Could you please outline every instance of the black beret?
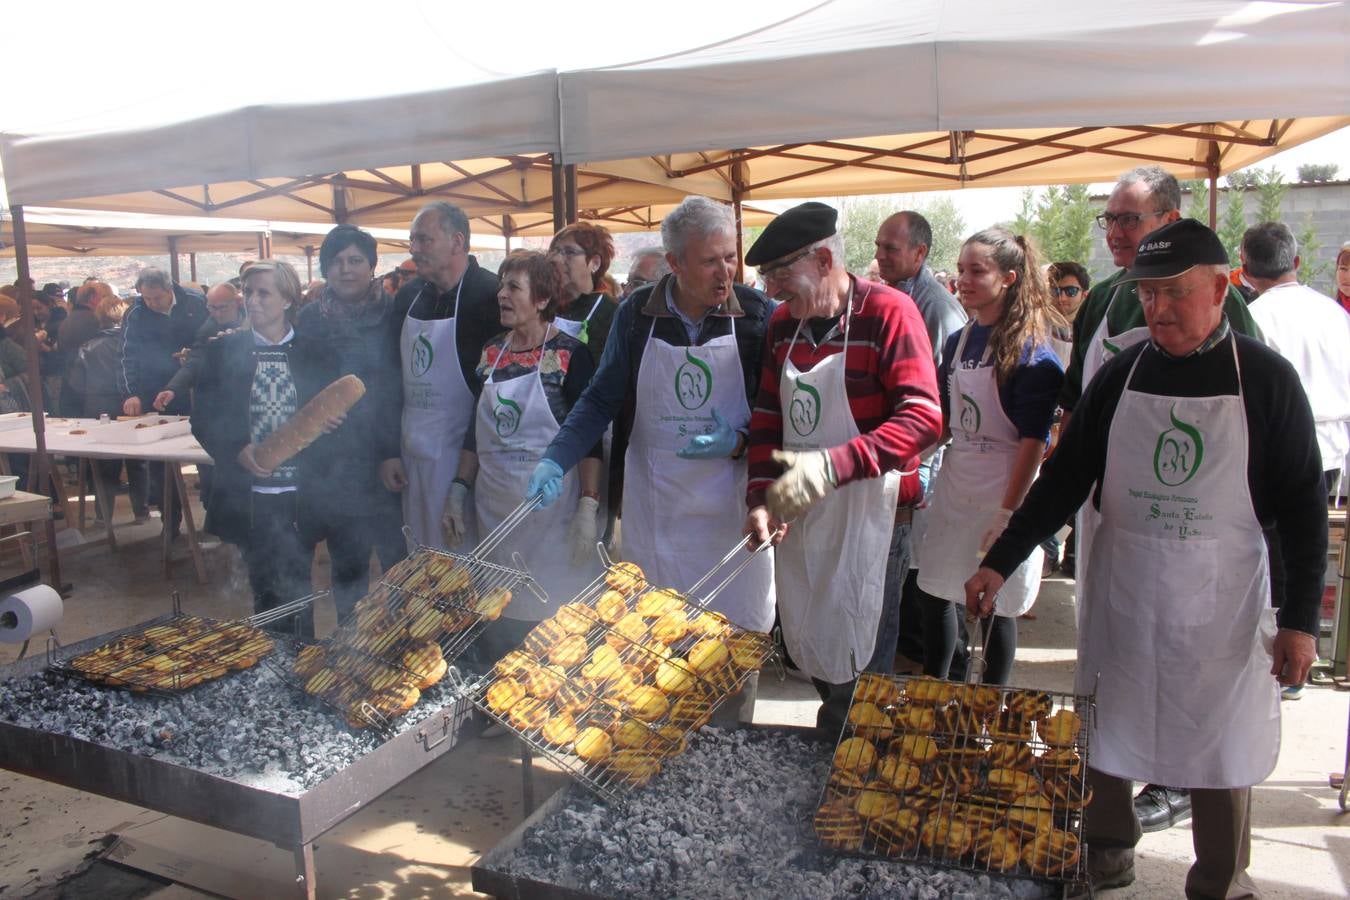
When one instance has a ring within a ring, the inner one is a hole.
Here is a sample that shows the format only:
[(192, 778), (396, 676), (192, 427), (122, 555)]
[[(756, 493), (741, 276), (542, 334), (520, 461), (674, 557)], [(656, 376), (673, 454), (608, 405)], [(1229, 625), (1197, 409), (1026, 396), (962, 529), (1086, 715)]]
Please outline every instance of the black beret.
[(1128, 281), (1143, 279), (1174, 277), (1200, 265), (1229, 265), (1229, 258), (1221, 240), (1213, 230), (1193, 218), (1182, 218), (1159, 228), (1145, 236), (1140, 243), (1134, 263), (1121, 280)]
[(791, 208), (779, 215), (769, 223), (747, 253), (745, 262), (749, 265), (757, 266), (773, 261), (835, 234), (838, 214), (834, 208), (820, 202), (810, 201)]

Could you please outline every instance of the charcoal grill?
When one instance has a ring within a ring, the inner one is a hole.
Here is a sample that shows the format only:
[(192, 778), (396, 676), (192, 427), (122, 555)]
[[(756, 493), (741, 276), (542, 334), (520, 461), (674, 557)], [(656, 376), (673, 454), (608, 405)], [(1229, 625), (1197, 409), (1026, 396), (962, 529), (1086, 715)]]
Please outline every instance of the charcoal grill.
[[(1085, 780), (1089, 762), (1088, 727), (1095, 708), (1094, 697), (1026, 688), (960, 684), (930, 678), (863, 673), (859, 678), (826, 782), (821, 789), (816, 834), (823, 844), (836, 852), (1032, 879), (1047, 885), (1086, 884), (1087, 847), (1082, 842), (1082, 809), (1089, 797)], [(1031, 844), (1033, 834), (1053, 829), (1068, 833), (1078, 850), (1075, 861), (1062, 867), (1032, 866), (1020, 852), (1011, 864), (977, 848), (975, 837), (999, 829), (1011, 829), (1000, 838), (1015, 838), (1017, 845)], [(1071, 742), (1047, 739), (1045, 717), (1063, 710), (1071, 710), (1081, 724)], [(954, 832), (958, 837), (942, 848), (918, 840), (924, 828), (932, 828), (936, 844)], [(848, 819), (847, 810), (859, 812), (857, 821)], [(1012, 707), (1036, 712), (1013, 715)]]
[[(749, 675), (760, 669), (774, 652), (771, 637), (740, 628), (706, 607), (751, 561), (746, 538), (735, 545), (701, 580), (682, 593), (660, 588), (613, 563), (601, 544), (597, 549), (607, 570), (552, 618), (543, 621), (471, 691), (478, 708), (602, 798), (612, 800), (650, 780), (665, 759), (683, 752), (688, 735), (702, 727), (725, 701), (740, 691)], [(531, 684), (549, 664), (557, 630), (566, 630), (569, 639), (584, 643), (584, 653), (571, 665), (552, 663), (554, 674), (541, 679), (548, 687), (538, 691)], [(701, 670), (685, 662), (691, 649), (706, 638), (741, 648), (740, 662), (732, 653), (720, 664)], [(662, 692), (666, 709), (658, 713), (636, 709), (632, 698), (638, 690), (654, 691), (668, 665), (678, 667), (673, 676), (690, 686)], [(602, 759), (588, 761), (578, 754), (572, 740), (592, 728), (604, 733), (613, 750)], [(640, 615), (643, 596), (655, 592), (667, 597), (669, 608), (651, 618), (640, 634), (625, 629), (626, 618)], [(514, 683), (525, 680), (525, 690), (518, 703), (507, 707), (493, 701), (493, 687)], [(563, 739), (549, 733), (550, 721), (569, 714), (576, 725), (571, 738)], [(623, 595), (624, 609), (603, 616), (598, 610), (603, 596), (616, 593)], [(651, 639), (663, 621), (688, 632), (672, 640)], [(604, 647), (612, 648), (617, 665), (597, 664)], [(540, 713), (533, 719), (522, 714), (522, 707), (532, 706)], [(635, 768), (619, 768), (619, 760), (635, 763)], [(753, 550), (762, 553), (770, 543), (766, 541)], [(717, 581), (701, 598), (696, 593)], [(560, 626), (567, 616), (573, 624)], [(738, 554), (744, 561), (732, 565)]]
[[(297, 794), (264, 789), (149, 756), (144, 756), (65, 735), (0, 721), (0, 767), (26, 775), (263, 840), (292, 851), (296, 862), (296, 897), (315, 898), (317, 885), (312, 845), (317, 838), (455, 746), (472, 716), (472, 702), (459, 696), (413, 727), (394, 737), (321, 782)], [(87, 652), (131, 631), (171, 620), (167, 616), (68, 646), (71, 654)], [(34, 657), (0, 668), (0, 680), (27, 677), (43, 671), (47, 661)], [(289, 697), (283, 694), (277, 701), (284, 706)]]
[[(83, 652), (75, 653), (49, 640), (47, 651), (48, 667), (54, 672), (106, 686), (165, 695), (181, 692), (258, 663), (274, 649), (273, 641), (257, 630), (303, 611), (325, 593), (313, 594), (239, 621), (224, 621), (184, 614), (180, 597), (176, 590), (172, 595), (172, 611), (167, 618), (130, 629), (96, 650), (118, 643), (128, 648), (123, 655), (102, 663)], [(231, 630), (238, 630), (249, 643), (237, 643), (231, 651), (204, 653), (194, 648), (200, 641), (222, 637)], [(165, 663), (160, 670), (148, 669), (145, 664), (156, 657)], [(155, 633), (164, 631), (172, 628), (172, 636)]]

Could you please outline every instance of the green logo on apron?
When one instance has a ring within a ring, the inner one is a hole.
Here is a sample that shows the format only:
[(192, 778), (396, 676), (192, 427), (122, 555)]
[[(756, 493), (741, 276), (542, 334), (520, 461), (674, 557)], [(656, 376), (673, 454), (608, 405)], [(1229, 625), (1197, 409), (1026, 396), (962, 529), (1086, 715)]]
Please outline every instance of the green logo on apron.
[(1175, 404), (1169, 414), (1173, 427), (1162, 432), (1158, 438), (1154, 455), (1154, 471), (1159, 482), (1170, 487), (1177, 487), (1189, 481), (1200, 468), (1203, 457), (1203, 440), (1200, 432), (1193, 426), (1183, 422), (1175, 416)]
[(675, 374), (675, 388), (677, 399), (682, 407), (691, 411), (699, 409), (706, 404), (711, 394), (713, 377), (711, 369), (706, 363), (694, 356), (686, 349), (686, 362), (679, 366)]
[(419, 379), (430, 370), (434, 360), (434, 351), (431, 343), (424, 334), (419, 334), (414, 341), (411, 350), (409, 365), (412, 376)]
[(819, 392), (809, 384), (802, 381), (798, 378), (795, 382), (789, 405), (789, 420), (795, 432), (802, 437), (808, 436), (815, 431), (819, 424), (821, 408), (821, 400)]
[(975, 400), (969, 395), (961, 393), (961, 407), (958, 419), (959, 427), (968, 436), (972, 436), (979, 432), (982, 420), (981, 412)]
[(493, 412), (496, 434), (503, 439), (512, 436), (520, 426), (522, 410), (520, 406), (508, 398), (499, 396), (499, 403), (494, 407)]

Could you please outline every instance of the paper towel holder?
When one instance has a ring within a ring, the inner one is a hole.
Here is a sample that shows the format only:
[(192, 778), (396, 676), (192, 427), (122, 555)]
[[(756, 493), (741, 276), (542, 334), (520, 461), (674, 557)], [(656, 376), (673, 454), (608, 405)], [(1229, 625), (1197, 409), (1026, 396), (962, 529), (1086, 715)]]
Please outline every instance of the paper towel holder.
[[(0, 596), (6, 596), (12, 593), (26, 589), (42, 582), (41, 570), (36, 567), (25, 572), (0, 581)], [(0, 628), (12, 628), (17, 626), (17, 616), (12, 612), (8, 612), (0, 616)], [(25, 658), (31, 643), (31, 638), (22, 642), (16, 661)], [(54, 644), (58, 647), (62, 646), (54, 627), (49, 630), (48, 645)]]

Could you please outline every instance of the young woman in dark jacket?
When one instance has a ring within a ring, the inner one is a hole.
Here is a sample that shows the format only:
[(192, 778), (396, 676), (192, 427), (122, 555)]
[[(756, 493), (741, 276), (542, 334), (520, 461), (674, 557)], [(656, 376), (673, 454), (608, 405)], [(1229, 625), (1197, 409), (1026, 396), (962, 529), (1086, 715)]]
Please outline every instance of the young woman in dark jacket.
[[(257, 613), (311, 593), (312, 547), (301, 540), (297, 526), (298, 497), (307, 476), (306, 458), (320, 448), (325, 438), (273, 470), (261, 468), (254, 456), (255, 447), (296, 413), (304, 404), (338, 376), (336, 357), (325, 345), (296, 333), (289, 320), (301, 296), (300, 282), (292, 266), (268, 259), (250, 267), (244, 274), (243, 291), (251, 328), (210, 343), (197, 387), (192, 416), (193, 433), (216, 463), (205, 529), (239, 546), (247, 566)], [(314, 637), (313, 611), (307, 611), (298, 621), (301, 636)], [(286, 619), (275, 627), (285, 629), (295, 624)], [(329, 431), (341, 421), (328, 422)]]

